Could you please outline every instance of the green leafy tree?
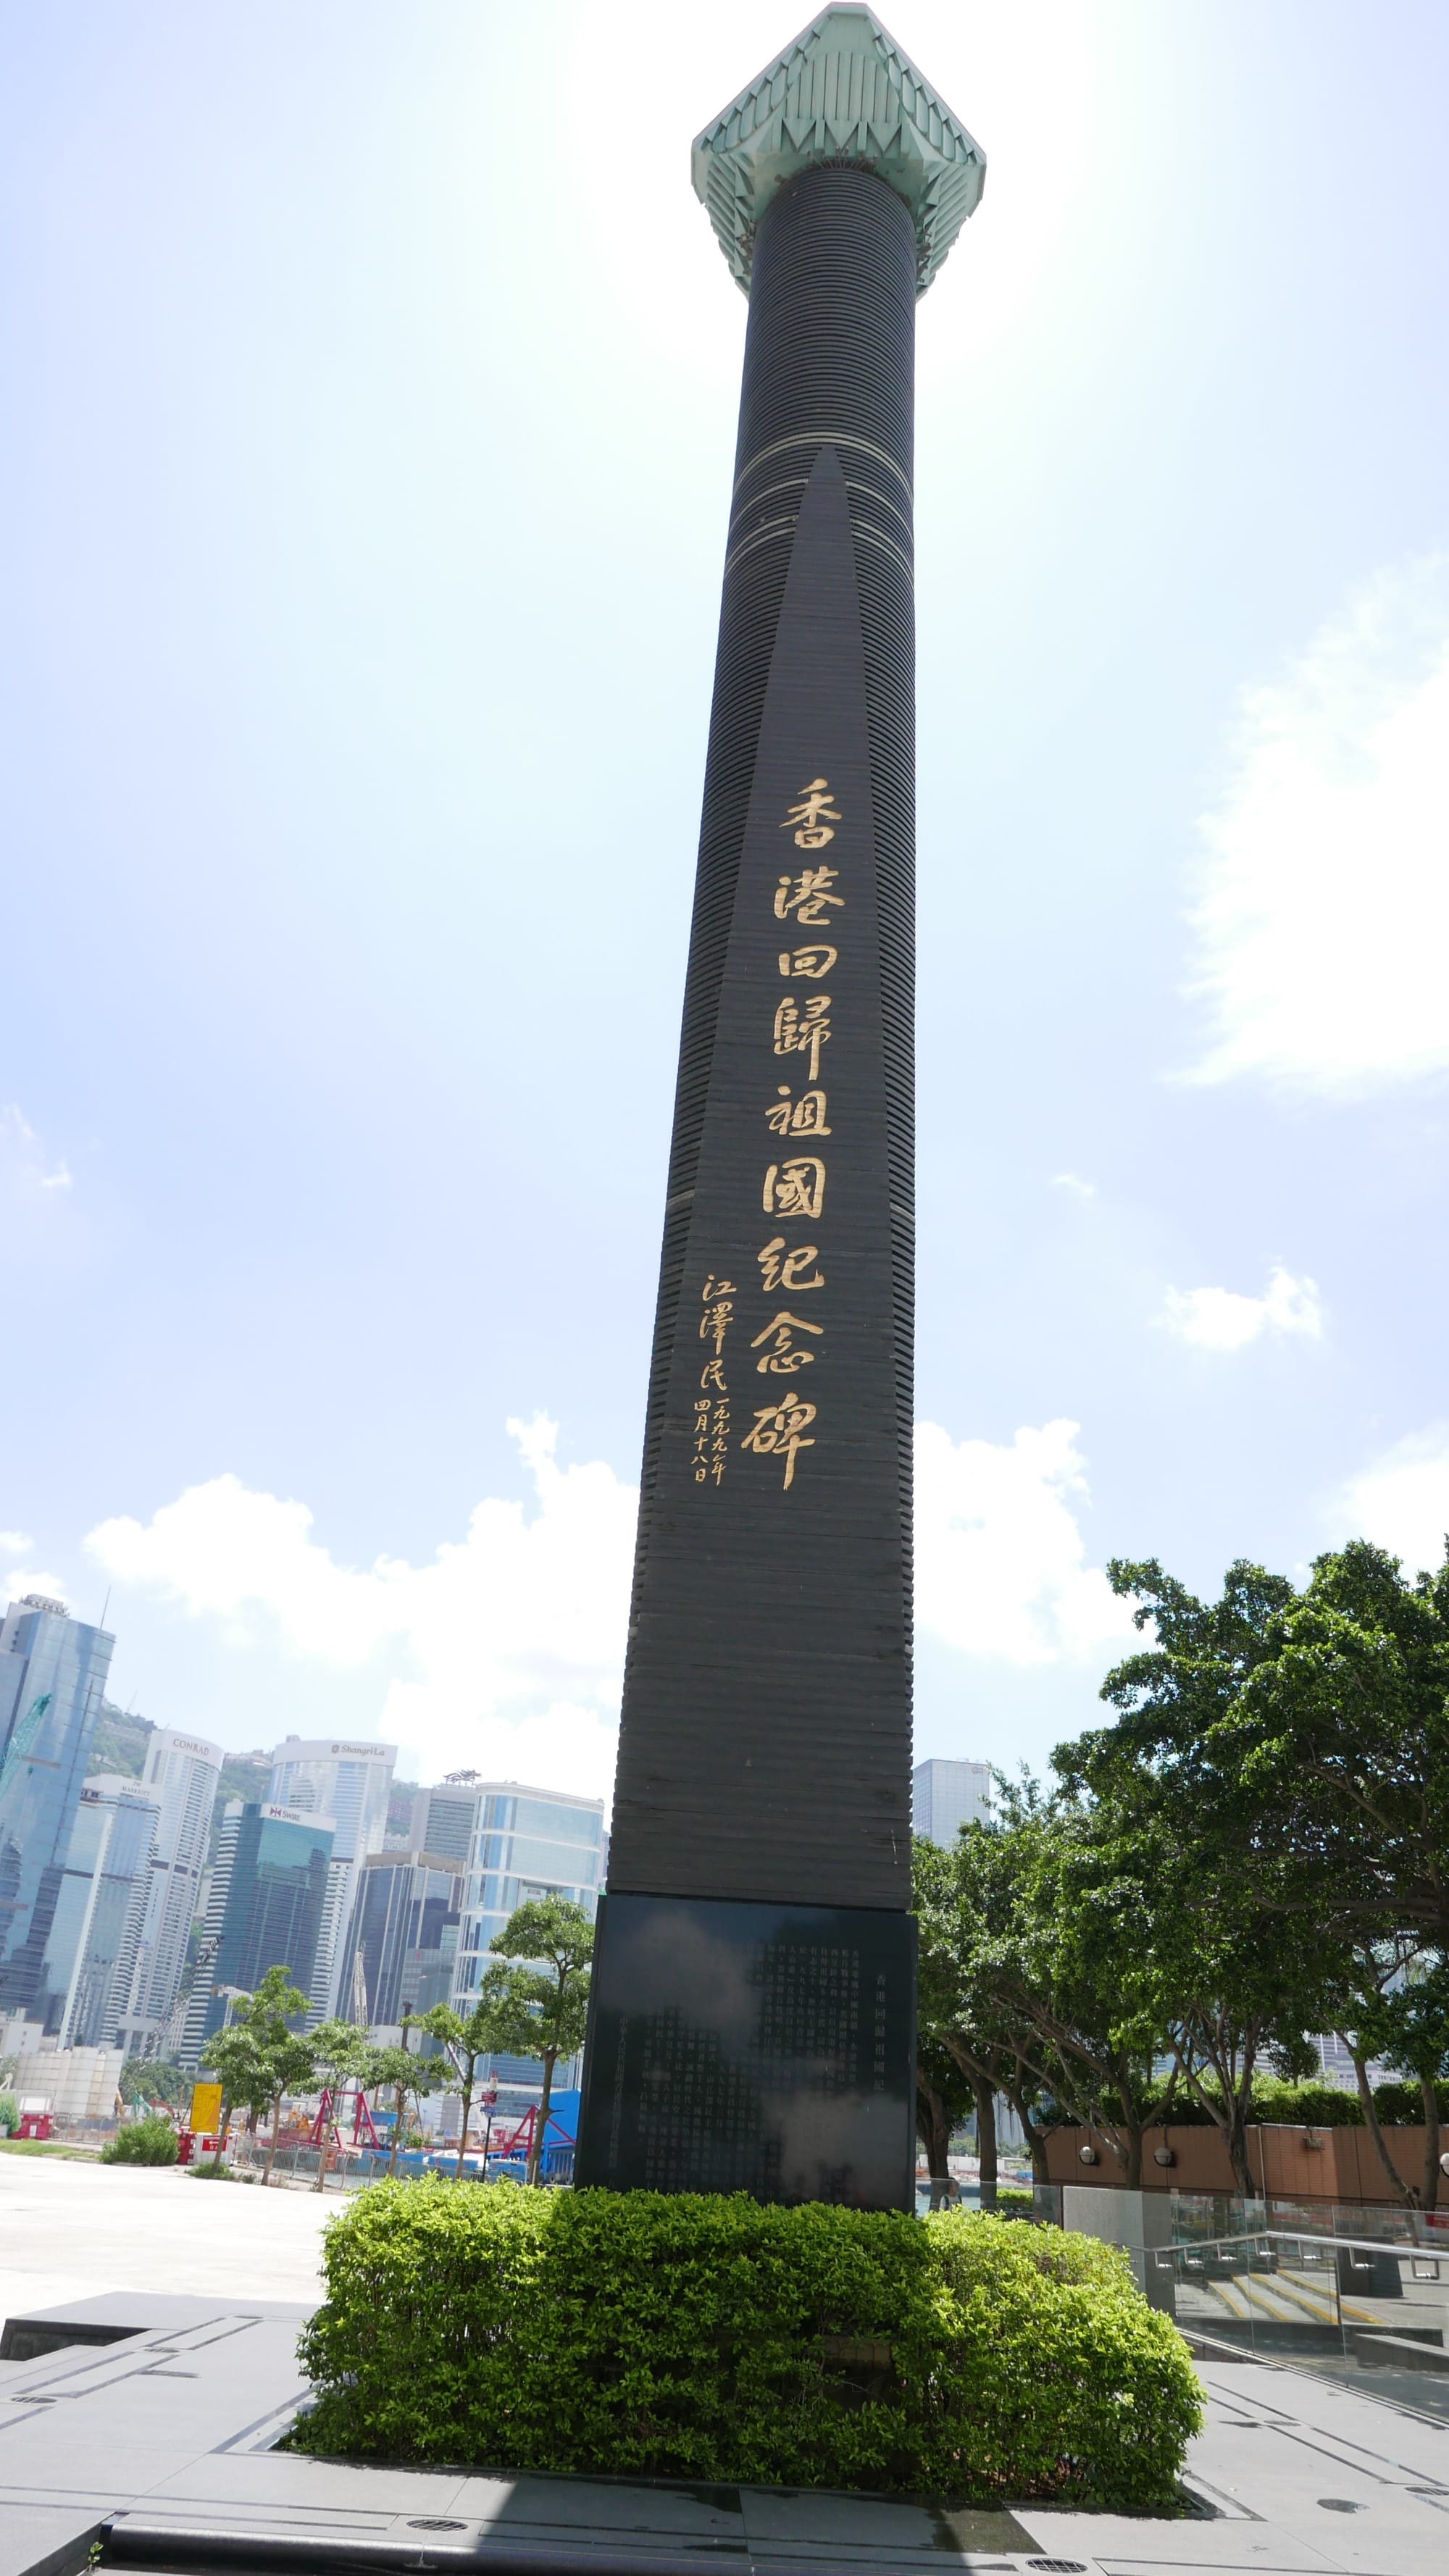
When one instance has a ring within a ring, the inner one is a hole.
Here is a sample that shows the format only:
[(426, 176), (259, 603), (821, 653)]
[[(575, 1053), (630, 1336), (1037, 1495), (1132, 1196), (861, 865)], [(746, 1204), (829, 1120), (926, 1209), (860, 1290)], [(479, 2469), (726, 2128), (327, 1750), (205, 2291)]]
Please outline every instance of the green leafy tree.
[(480, 2062), (493, 2054), (512, 2051), (518, 2020), (506, 1991), (511, 1972), (501, 1967), (485, 1971), (467, 2016), (460, 2015), (451, 2005), (439, 2004), (423, 2015), (408, 2017), (403, 2027), (415, 2027), (436, 2040), (451, 2083), (448, 2088), (460, 2094), (462, 2118), (455, 2178), (462, 2179), (470, 2115)]
[(585, 2037), (595, 1927), (583, 1908), (570, 1900), (551, 1895), (519, 1905), (489, 1947), (507, 1961), (528, 1963), (510, 1968), (507, 1985), (499, 1991), (499, 2006), (511, 2022), (515, 2036), (502, 2044), (512, 2052), (538, 2057), (544, 2066), (541, 2101), (525, 2177), (530, 2184), (538, 2183), (555, 2064), (576, 2054)]
[(394, 2116), (388, 2168), (389, 2177), (395, 2175), (408, 2097), (417, 2103), (427, 2086), (426, 2060), (403, 2046), (374, 2046), (369, 2049), (360, 2076), (364, 2089), (375, 2096), (379, 2091), (390, 2090), (394, 2098)]
[[(1153, 1561), (1113, 1561), (1109, 1577), (1156, 1639), (1109, 1674), (1102, 1693), (1118, 1716), (1055, 1758), (1064, 1774), (1121, 1816), (1151, 1808), (1188, 1864), (1173, 1871), (1182, 1949), (1198, 1933), (1204, 1944), (1195, 2007), (1184, 2031), (1187, 2081), (1226, 2109), (1237, 2170), (1252, 2058), (1260, 2048), (1288, 2070), (1303, 2062), (1305, 2029), (1341, 2028), (1361, 2067), (1359, 2091), (1372, 2129), (1366, 2060), (1397, 2010), (1428, 2111), (1434, 2077), (1431, 2016), (1388, 2005), (1394, 1956), (1437, 1959), (1449, 1948), (1449, 1566), (1407, 1580), (1397, 1559), (1363, 1541), (1316, 1560), (1305, 1591), (1244, 1561), (1229, 1567), (1220, 1601), (1204, 1604)], [(1212, 2052), (1206, 1971), (1211, 1971), (1225, 2023), (1239, 2031), (1235, 2055), (1224, 2036)], [(1163, 1977), (1183, 1983), (1184, 1963), (1169, 1956), (1163, 1917)]]
[(932, 2209), (942, 2206), (950, 2195), (949, 2141), (967, 2112), (975, 2107), (975, 2089), (956, 2062), (931, 2035), (919, 2035), (916, 2056), (916, 2132), (925, 2153), (930, 2180)]
[(185, 2069), (168, 2061), (128, 2057), (123, 2064), (117, 2087), (123, 2102), (129, 2105), (160, 2105), (179, 2109), (189, 2101), (193, 2078)]
[(919, 2044), (943, 2048), (971, 2088), (976, 2111), (982, 2204), (993, 2206), (997, 2184), (996, 2099), (1003, 2094), (1016, 2113), (1031, 2153), (1034, 2179), (1049, 2180), (1045, 2140), (1056, 2115), (1051, 2097), (1052, 2050), (1044, 2035), (1019, 1948), (1023, 1866), (1030, 1859), (1031, 1835), (1011, 1830), (1014, 1822), (1034, 1815), (1041, 1799), (1031, 1783), (1018, 1791), (1002, 1781), (1000, 1815), (992, 1825), (967, 1824), (949, 1848), (919, 1838), (913, 1845), (913, 1903), (920, 1923)]
[(218, 2138), (224, 2141), (232, 2114), (239, 2109), (260, 2117), (272, 2097), (270, 2064), (262, 2038), (243, 2021), (236, 2019), (215, 2034), (205, 2043), (208, 2070), (223, 2089)]
[(324, 2189), (329, 2128), (334, 2143), (340, 2143), (340, 2131), (336, 2113), (336, 2096), (350, 2083), (364, 2082), (372, 2048), (366, 2028), (334, 2016), (324, 2020), (308, 2035), (314, 2080), (320, 2080), (330, 2095), (330, 2116), (319, 2132), (318, 2165), (315, 2191)]
[[(1449, 1967), (1437, 1949), (1421, 1947), (1410, 1933), (1375, 1941), (1356, 1940), (1349, 1946), (1331, 2024), (1352, 2057), (1361, 2112), (1383, 2172), (1396, 2196), (1407, 2205), (1434, 2209), (1439, 2202), (1441, 2133), (1438, 2080), (1449, 2067)], [(1390, 2153), (1368, 2069), (1375, 2058), (1416, 2084), (1425, 2136), (1421, 2174), (1417, 2183), (1400, 2173)]]
[(258, 2118), (270, 2113), (271, 2125), (263, 2182), (270, 2183), (276, 2157), (282, 2100), (286, 2094), (305, 2089), (314, 2078), (313, 2046), (291, 2026), (309, 2009), (309, 2000), (293, 1981), (289, 1967), (274, 1964), (253, 1994), (236, 1998), (231, 2025), (207, 2042), (208, 2061), (213, 2075), (227, 2087), (226, 2105), (241, 2105)]

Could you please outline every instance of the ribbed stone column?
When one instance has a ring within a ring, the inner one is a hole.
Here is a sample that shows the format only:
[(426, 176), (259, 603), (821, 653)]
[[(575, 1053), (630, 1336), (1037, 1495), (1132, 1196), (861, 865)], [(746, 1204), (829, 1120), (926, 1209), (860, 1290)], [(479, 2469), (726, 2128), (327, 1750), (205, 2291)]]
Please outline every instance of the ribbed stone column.
[(579, 2180), (905, 2205), (913, 2160), (914, 1926), (909, 1916), (914, 738), (912, 443), (915, 303), (923, 280), (980, 192), (981, 156), (864, 9), (832, 9), (699, 141), (695, 177), (750, 301), (661, 1264), (608, 1886), (601, 1917)]

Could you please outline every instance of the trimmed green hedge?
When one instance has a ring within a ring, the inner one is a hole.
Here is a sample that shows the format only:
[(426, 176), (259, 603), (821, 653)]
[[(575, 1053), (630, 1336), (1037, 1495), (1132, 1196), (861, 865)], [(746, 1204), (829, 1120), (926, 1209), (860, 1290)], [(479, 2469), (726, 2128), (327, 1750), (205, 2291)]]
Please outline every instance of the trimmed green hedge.
[(147, 2116), (139, 2120), (122, 2123), (100, 2151), (99, 2161), (104, 2164), (131, 2163), (150, 2165), (175, 2165), (178, 2159), (177, 2133), (168, 2121), (160, 2117)]
[(1148, 2310), (1117, 2250), (1079, 2236), (954, 2211), (919, 2220), (815, 2205), (788, 2209), (732, 2198), (538, 2191), (430, 2179), (374, 2185), (326, 2230), (327, 2299), (304, 2331), (300, 2351), (318, 2398), (291, 2436), (292, 2447), (317, 2453), (484, 2466), (935, 2494), (974, 2501), (1050, 2499), (1117, 2507), (1168, 2507), (1201, 2403), (1186, 2347), (1167, 2318)]
[[(1292, 2082), (1266, 2075), (1256, 2078), (1252, 2090), (1252, 2121), (1268, 2124), (1363, 2127), (1365, 2122), (1357, 2091), (1319, 2081)], [(1418, 2083), (1399, 2079), (1382, 2083), (1373, 2088), (1373, 2100), (1380, 2120), (1387, 2125), (1416, 2125), (1423, 2120), (1423, 2105)], [(1166, 2122), (1172, 2128), (1212, 2126), (1210, 2115), (1192, 2096), (1174, 2090)], [(1164, 2088), (1158, 2087), (1148, 2098), (1149, 2123), (1161, 2119)], [(1435, 2087), (1441, 2115), (1449, 2119), (1449, 2082)]]

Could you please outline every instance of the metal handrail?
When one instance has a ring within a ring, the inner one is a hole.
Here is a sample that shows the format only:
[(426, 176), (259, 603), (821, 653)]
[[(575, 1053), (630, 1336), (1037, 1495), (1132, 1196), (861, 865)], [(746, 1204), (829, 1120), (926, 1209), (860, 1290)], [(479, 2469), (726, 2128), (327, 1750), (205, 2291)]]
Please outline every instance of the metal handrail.
[(1276, 2239), (1284, 2243), (1422, 2258), (1435, 2255), (1449, 2263), (1449, 2228), (1441, 2245), (1431, 2242), (1357, 2238), (1320, 2233), (1307, 2229), (1288, 2229), (1265, 2226), (1215, 2237), (1176, 2240), (1172, 2246), (1152, 2249), (1160, 2254), (1176, 2254)]

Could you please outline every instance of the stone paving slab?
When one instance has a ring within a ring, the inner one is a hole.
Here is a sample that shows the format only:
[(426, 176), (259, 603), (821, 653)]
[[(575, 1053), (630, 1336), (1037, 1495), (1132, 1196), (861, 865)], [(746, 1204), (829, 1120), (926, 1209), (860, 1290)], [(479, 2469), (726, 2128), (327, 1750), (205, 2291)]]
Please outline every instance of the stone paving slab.
[[(746, 2576), (796, 2576), (805, 2569), (859, 2570), (859, 2576), (969, 2568), (972, 2576), (1044, 2576), (1033, 2561), (1064, 2561), (1087, 2576), (1445, 2576), (1449, 2566), (1449, 2425), (1380, 2400), (1380, 2374), (1367, 2389), (1261, 2362), (1199, 2363), (1209, 2400), (1207, 2428), (1192, 2449), (1188, 2482), (1201, 2508), (1197, 2518), (1099, 2516), (1020, 2506), (1010, 2515), (805, 2491), (484, 2474), (311, 2460), (271, 2449), (303, 2397), (294, 2340), (316, 2290), (291, 2301), (238, 2294), (276, 2279), (292, 2218), (227, 2225), (202, 2249), (190, 2214), (207, 2187), (161, 2176), (169, 2191), (110, 2204), (113, 2229), (142, 2208), (151, 2271), (94, 2293), (10, 2314), (136, 2328), (124, 2341), (53, 2350), (33, 2362), (0, 2365), (0, 2576), (78, 2576), (101, 2523), (145, 2522), (173, 2546), (205, 2524), (240, 2564), (295, 2534), (345, 2560), (417, 2565), (422, 2549), (488, 2576), (513, 2570), (692, 2571), (714, 2564)], [(202, 2291), (180, 2289), (159, 2248), (168, 2211), (181, 2212), (181, 2273), (205, 2276)], [(312, 2211), (288, 2257), (313, 2272), (321, 2211)], [(66, 2165), (46, 2181), (79, 2178), (91, 2195), (117, 2178)], [(52, 2263), (57, 2245), (43, 2234), (30, 2249)], [(0, 2224), (16, 2211), (0, 2174)]]

